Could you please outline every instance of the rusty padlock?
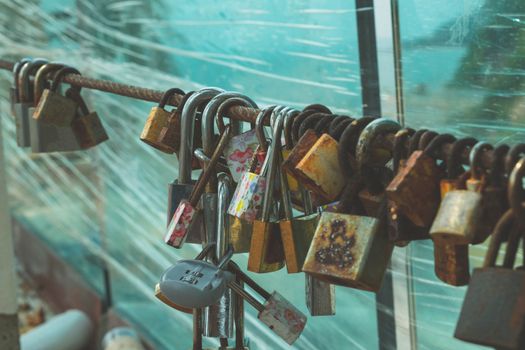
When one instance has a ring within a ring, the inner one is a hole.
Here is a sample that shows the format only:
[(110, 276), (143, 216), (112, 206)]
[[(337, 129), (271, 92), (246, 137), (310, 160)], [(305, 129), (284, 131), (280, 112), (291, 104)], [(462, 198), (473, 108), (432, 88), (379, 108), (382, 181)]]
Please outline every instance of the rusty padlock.
[(32, 113), (34, 111), (35, 103), (32, 92), (33, 90), (33, 86), (30, 81), (30, 74), (34, 72), (48, 62), (43, 59), (33, 59), (21, 64), (17, 75), (18, 97), (18, 102), (14, 104), (16, 135), (17, 143), (19, 147), (28, 147), (31, 145), (30, 136), (30, 125)]
[(33, 118), (41, 122), (63, 127), (67, 127), (70, 126), (77, 113), (78, 105), (76, 101), (66, 96), (61, 95), (59, 91), (64, 75), (73, 73), (80, 75), (80, 72), (74, 68), (70, 67), (65, 67), (60, 69), (60, 71), (56, 73), (50, 88), (44, 89), (39, 99), (33, 114)]
[[(504, 235), (509, 235), (503, 231), (512, 226), (511, 223), (515, 218), (512, 210), (508, 210), (496, 225), (484, 263), (482, 268), (475, 269), (469, 285), (457, 324), (454, 336), (461, 340), (481, 345), (502, 349), (520, 350), (525, 348), (525, 271), (513, 269), (515, 254), (505, 261), (503, 266), (496, 266), (496, 261)], [(520, 186), (524, 174), (522, 161), (520, 176)], [(523, 236), (523, 231), (513, 231), (514, 235)], [(510, 237), (509, 241), (520, 242)], [(507, 251), (512, 247), (508, 244)]]
[[(183, 96), (178, 106), (170, 112), (168, 112), (163, 108), (153, 107), (143, 132), (148, 127), (148, 131), (151, 135), (145, 135), (145, 139), (143, 141), (160, 150), (166, 153), (176, 153), (180, 151), (181, 128), (181, 117), (183, 108), (187, 101), (196, 91), (190, 91)], [(152, 114), (157, 114), (163, 116), (158, 118), (158, 122), (150, 119)], [(154, 138), (159, 126), (161, 128), (156, 141), (148, 141)], [(165, 123), (163, 123), (166, 112), (170, 115)], [(178, 93), (182, 93), (182, 90), (178, 89), (171, 89)], [(165, 96), (163, 96), (161, 102), (162, 104)], [(169, 92), (169, 89), (165, 94)]]
[(268, 167), (268, 146), (263, 127), (264, 121), (269, 118), (275, 106), (271, 106), (260, 111), (256, 119), (256, 134), (259, 141), (259, 146), (256, 150), (252, 158), (249, 171), (245, 172), (237, 186), (229, 206), (228, 211), (230, 223), (230, 241), (236, 253), (248, 252), (250, 248), (253, 226), (253, 221), (260, 216), (262, 207), (261, 206), (266, 186)]
[(95, 146), (109, 139), (108, 136), (100, 118), (96, 112), (90, 112), (84, 100), (77, 89), (70, 89), (66, 94), (66, 96), (76, 101), (79, 107), (80, 113), (76, 116), (71, 125), (72, 130), (81, 149), (87, 149)]
[(445, 240), (449, 243), (462, 244), (468, 244), (480, 241), (481, 237), (485, 236), (485, 230), (482, 226), (483, 214), (483, 197), (482, 193), (484, 186), (478, 178), (478, 173), (476, 161), (481, 151), (486, 147), (486, 143), (482, 142), (478, 142), (471, 150), (471, 166), (474, 165), (471, 171), (475, 178), (475, 183), (472, 179), (468, 185), (474, 190), (454, 190), (447, 192), (441, 203), (437, 214), (430, 230), (430, 234), (433, 239), (438, 239)]
[[(469, 256), (469, 248), (468, 244), (460, 244), (450, 243), (445, 240), (437, 238), (433, 238), (434, 248), (434, 265), (435, 275), (442, 281), (450, 285), (457, 286), (467, 285), (470, 279)], [(464, 138), (454, 142), (449, 156), (446, 160), (446, 165), (447, 169), (445, 178), (440, 181), (440, 190), (441, 198), (444, 198), (448, 191), (460, 189), (464, 186), (461, 179), (464, 170), (461, 164), (461, 156), (466, 149), (470, 148), (476, 144), (478, 140), (470, 138)]]
[[(215, 168), (221, 154), (230, 137), (231, 129), (228, 125), (221, 135), (215, 150), (207, 167), (203, 170), (188, 199), (182, 199), (173, 216), (169, 225), (164, 239), (167, 244), (176, 248), (181, 248), (191, 230), (191, 226), (198, 222), (195, 217), (203, 214), (197, 207), (198, 202), (205, 189), (205, 186), (212, 174), (214, 174)], [(201, 241), (204, 241), (203, 233), (205, 232), (201, 232)]]
[(431, 134), (435, 138), (423, 151), (419, 150), (413, 152), (408, 159), (404, 167), (397, 173), (392, 181), (387, 187), (386, 191), (388, 199), (395, 203), (401, 213), (405, 215), (414, 224), (421, 227), (429, 227), (434, 219), (440, 203), (440, 194), (439, 190), (440, 180), (443, 177), (442, 172), (436, 163), (435, 154), (443, 143), (449, 143), (454, 141), (455, 139), (452, 135), (444, 134), (437, 137)]
[(255, 297), (235, 282), (230, 282), (229, 287), (258, 311), (257, 318), (284, 341), (291, 345), (298, 339), (305, 327), (307, 320), (306, 316), (278, 292), (269, 293), (245, 274), (242, 271), (239, 267), (230, 262), (229, 267), (233, 269), (241, 278), (243, 282), (264, 299), (264, 303), (259, 302)]
[[(161, 151), (169, 154), (174, 153), (177, 148), (176, 141), (172, 143), (165, 139), (161, 140), (160, 134), (163, 129), (164, 128), (168, 127), (170, 119), (173, 115), (177, 113), (177, 109), (175, 109), (170, 112), (164, 108), (172, 96), (176, 94), (185, 95), (184, 91), (178, 88), (171, 88), (164, 92), (158, 105), (153, 107), (152, 107), (140, 136), (140, 140)], [(177, 134), (177, 130), (180, 138), (180, 116), (178, 114), (178, 119), (173, 117), (171, 127)], [(179, 121), (177, 124), (176, 120)]]
[[(40, 120), (30, 117), (29, 120), (31, 151), (37, 153), (75, 151), (81, 149), (73, 131), (71, 125), (66, 126), (62, 126), (41, 122)], [(39, 101), (47, 83), (47, 77), (48, 73), (56, 71), (55, 78), (58, 76), (58, 71), (67, 67), (61, 64), (48, 63), (41, 66), (36, 73), (34, 87), (34, 102)], [(75, 68), (64, 70), (62, 74), (69, 72), (76, 72)], [(31, 107), (29, 110), (30, 115), (33, 115), (35, 108)], [(75, 91), (79, 88), (71, 87), (67, 91)]]
[(279, 224), (271, 215), (274, 207), (274, 192), (276, 188), (278, 169), (280, 165), (281, 145), (281, 135), (283, 124), (283, 112), (286, 113), (287, 109), (276, 109), (271, 113), (277, 115), (272, 130), (272, 138), (267, 159), (268, 163), (267, 177), (263, 196), (261, 216), (253, 221), (253, 229), (250, 246), (248, 262), (248, 270), (253, 272), (264, 273), (276, 271), (284, 267), (284, 253)]
[(329, 108), (323, 105), (319, 104), (313, 104), (305, 107), (300, 113), (294, 120), (292, 124), (291, 134), (292, 140), (294, 145), (297, 144), (300, 138), (299, 132), (301, 125), (305, 120), (309, 116), (315, 113), (319, 113), (332, 114)]

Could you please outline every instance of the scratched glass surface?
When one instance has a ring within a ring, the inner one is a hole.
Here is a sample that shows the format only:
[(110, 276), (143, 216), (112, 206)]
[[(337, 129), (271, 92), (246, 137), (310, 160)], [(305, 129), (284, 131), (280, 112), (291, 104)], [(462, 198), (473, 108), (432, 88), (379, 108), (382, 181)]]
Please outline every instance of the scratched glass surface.
[[(325, 103), (335, 112), (356, 115), (360, 113), (360, 87), (354, 2), (317, 0), (289, 1), (133, 1), (40, 1), (0, 0), (0, 57), (40, 56), (74, 65), (87, 75), (163, 90), (175, 86), (188, 90), (211, 86), (244, 92), (262, 105), (279, 102), (299, 108), (310, 103)], [(110, 269), (114, 308), (134, 325), (158, 349), (189, 348), (191, 344), (191, 318), (167, 308), (153, 297), (153, 288), (163, 270), (178, 259), (195, 256), (198, 247), (188, 245), (182, 250), (171, 249), (162, 242), (167, 184), (177, 177), (177, 159), (160, 153), (137, 140), (152, 104), (98, 92), (85, 90), (89, 105), (101, 115), (111, 140), (91, 151), (35, 156), (15, 146), (13, 120), (2, 118), (12, 214), (62, 255), (99, 291), (103, 291), (101, 271), (95, 263), (99, 257)], [(493, 142), (517, 143), (523, 135), (523, 44), (524, 6), (519, 1), (431, 0), (422, 2), (400, 1), (407, 125), (451, 131), (458, 136), (473, 134)], [(421, 349), (477, 348), (453, 339), (453, 332), (465, 289), (448, 287), (433, 277), (432, 244), (419, 242), (411, 246), (416, 307), (417, 342)], [(374, 349), (378, 347), (374, 294), (337, 287), (337, 316), (309, 318), (305, 332), (292, 349)], [(281, 273), (251, 276), (269, 290), (277, 290), (305, 312), (302, 275)], [(246, 329), (251, 349), (290, 349), (257, 320), (253, 308), (247, 305)], [(390, 66), (380, 66), (382, 99), (387, 114), (393, 111), (394, 85), (386, 83), (393, 74)], [(6, 111), (10, 75), (2, 70), (1, 111)], [(387, 48), (391, 42), (389, 28), (381, 22), (377, 24), (380, 45)], [(471, 250), (473, 267), (480, 264), (485, 249), (482, 245)], [(380, 63), (391, 60), (391, 50), (380, 50)], [(387, 8), (378, 7), (378, 15), (389, 18)], [(404, 264), (398, 250), (394, 256), (396, 264)], [(246, 257), (240, 256), (235, 259), (246, 267)]]

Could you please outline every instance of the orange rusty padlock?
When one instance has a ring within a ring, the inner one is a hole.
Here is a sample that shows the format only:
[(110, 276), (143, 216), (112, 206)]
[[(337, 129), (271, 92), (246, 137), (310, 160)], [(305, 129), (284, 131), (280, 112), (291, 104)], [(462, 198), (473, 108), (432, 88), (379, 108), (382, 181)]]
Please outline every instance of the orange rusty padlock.
[[(158, 107), (153, 107), (151, 114), (154, 111), (159, 114), (165, 115), (165, 113), (169, 113), (169, 116), (166, 122), (162, 121), (160, 123), (161, 129), (157, 137), (157, 140), (150, 143), (153, 147), (167, 153), (174, 153), (178, 152), (180, 148), (181, 128), (181, 117), (182, 111), (187, 100), (196, 92), (190, 91), (184, 95), (178, 106), (170, 112), (168, 112)], [(183, 93), (182, 90), (174, 89), (175, 93)], [(149, 117), (147, 121), (151, 121)], [(155, 137), (153, 134), (151, 138)], [(144, 141), (148, 143), (150, 141)], [(169, 92), (169, 90), (165, 94)], [(154, 133), (156, 133), (155, 129)]]

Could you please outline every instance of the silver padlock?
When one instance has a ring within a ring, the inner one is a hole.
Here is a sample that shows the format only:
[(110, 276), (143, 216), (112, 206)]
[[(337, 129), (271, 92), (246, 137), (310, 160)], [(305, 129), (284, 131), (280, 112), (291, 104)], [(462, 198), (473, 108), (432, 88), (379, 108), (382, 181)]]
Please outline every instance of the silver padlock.
[[(186, 102), (183, 108), (181, 116), (181, 140), (179, 156), (179, 166), (178, 179), (169, 184), (168, 193), (168, 213), (167, 220), (169, 224), (182, 199), (190, 197), (194, 184), (191, 178), (192, 166), (193, 144), (193, 138), (195, 126), (195, 118), (198, 111), (212, 98), (222, 91), (214, 88), (206, 88), (194, 93)], [(202, 215), (198, 215), (189, 233), (186, 238), (186, 243), (196, 243), (201, 244), (206, 240), (205, 235), (205, 229)]]
[[(29, 118), (30, 138), (31, 149), (33, 153), (61, 152), (81, 150), (81, 148), (70, 125), (65, 127), (42, 122), (32, 117), (35, 107), (31, 107), (28, 112), (30, 116)], [(53, 63), (48, 63), (41, 66), (38, 70), (35, 76), (34, 91), (34, 96), (33, 98), (36, 104), (41, 96), (47, 81), (47, 76), (50, 72), (57, 71), (65, 67), (63, 64)]]
[(211, 305), (217, 302), (225, 292), (228, 284), (234, 277), (232, 273), (224, 270), (233, 254), (233, 250), (230, 249), (223, 257), (217, 266), (209, 262), (203, 260), (215, 245), (209, 245), (194, 259), (179, 260), (177, 263), (165, 270), (160, 279), (159, 287), (163, 295), (171, 302), (179, 306), (186, 308), (200, 308)]
[(234, 264), (230, 262), (229, 267), (236, 272), (249, 287), (265, 299), (264, 304), (259, 301), (233, 280), (229, 282), (228, 286), (258, 311), (258, 319), (286, 342), (291, 345), (296, 341), (303, 331), (306, 325), (307, 317), (299, 310), (281, 295), (277, 292), (269, 293), (245, 274)]
[[(203, 309), (203, 335), (207, 337), (224, 338), (230, 338), (233, 334), (233, 328), (234, 312), (236, 300), (236, 296), (229, 288), (216, 304), (210, 306)], [(229, 236), (226, 231), (229, 227), (225, 221), (228, 220), (226, 212), (231, 196), (231, 181), (228, 175), (221, 173), (218, 177), (218, 195), (216, 215), (215, 242), (216, 251), (214, 256), (221, 258), (227, 253), (229, 244), (228, 239)]]
[(18, 100), (19, 102), (14, 105), (17, 144), (21, 147), (30, 147), (30, 123), (32, 112), (31, 108), (34, 108), (35, 102), (33, 99), (32, 88), (30, 79), (30, 75), (47, 62), (46, 60), (37, 58), (25, 63), (21, 67), (18, 75), (17, 75), (19, 91)]

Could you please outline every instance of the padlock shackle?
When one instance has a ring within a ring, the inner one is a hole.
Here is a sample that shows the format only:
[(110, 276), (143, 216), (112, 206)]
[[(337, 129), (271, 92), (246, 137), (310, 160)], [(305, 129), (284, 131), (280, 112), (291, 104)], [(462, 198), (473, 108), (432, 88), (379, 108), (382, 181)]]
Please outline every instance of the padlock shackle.
[[(52, 91), (57, 93), (58, 89), (62, 82), (64, 77), (69, 74), (74, 74), (81, 75), (81, 73), (75, 68), (70, 66), (66, 66), (62, 68), (55, 74), (50, 89)], [(76, 89), (80, 92), (81, 87), (73, 87)]]
[(330, 122), (328, 126), (327, 132), (330, 136), (338, 141), (341, 135), (338, 135), (336, 138), (334, 135), (338, 125), (339, 125), (343, 122), (353, 119), (351, 117), (344, 115), (335, 115), (333, 119)]
[(231, 186), (232, 182), (229, 176), (224, 173), (218, 175), (217, 201), (215, 242), (216, 242), (216, 258), (221, 259), (227, 252), (230, 244), (229, 239), (229, 219), (227, 212), (231, 195)]
[(348, 124), (342, 133), (338, 145), (338, 158), (341, 170), (347, 179), (352, 178), (358, 170), (355, 160), (355, 153), (359, 137), (364, 128), (376, 119), (370, 117), (363, 117), (352, 121), (349, 125)]
[[(225, 118), (226, 113), (230, 108), (235, 106), (252, 108), (255, 109), (259, 109), (256, 103), (245, 95), (239, 95), (241, 96), (227, 98), (221, 103), (219, 105), (215, 114), (215, 118), (219, 132), (219, 133), (223, 131), (225, 127), (224, 116)], [(238, 120), (229, 118), (229, 124), (233, 124), (231, 125), (234, 126), (234, 135), (238, 135), (240, 132), (240, 123)], [(255, 122), (250, 123), (252, 129), (256, 128), (255, 127)], [(203, 130), (203, 136), (204, 134), (204, 128)]]
[[(244, 299), (241, 297), (237, 297), (235, 300), (235, 316), (234, 320), (235, 330), (235, 350), (244, 350), (244, 336), (245, 332), (244, 323), (245, 323), (244, 316), (245, 318), (244, 311)], [(239, 286), (244, 289), (242, 280), (236, 274), (236, 281)]]
[(266, 300), (270, 298), (271, 294), (258, 284), (241, 269), (235, 262), (231, 261), (230, 261), (228, 265), (229, 270), (233, 271), (237, 276), (253, 290), (260, 295)]
[(314, 127), (314, 131), (319, 135), (321, 135), (328, 132), (331, 122), (337, 117), (339, 117), (336, 115), (328, 114), (317, 122)]
[(419, 148), (419, 143), (421, 138), (424, 133), (428, 131), (427, 129), (419, 129), (411, 136), (408, 147), (408, 156), (409, 156)]
[(178, 184), (191, 184), (192, 160), (195, 125), (195, 120), (198, 109), (208, 102), (214, 97), (223, 91), (222, 89), (214, 88), (204, 88), (191, 95), (188, 99), (182, 110), (181, 117), (181, 133), (179, 157), (179, 173)]
[(425, 150), (425, 149), (432, 141), (434, 139), (438, 136), (437, 132), (430, 130), (426, 130), (421, 136), (418, 143), (417, 149), (420, 150)]
[(298, 138), (300, 139), (308, 129), (313, 129), (315, 132), (315, 127), (318, 122), (322, 119), (330, 114), (318, 112), (317, 112), (310, 115), (304, 119), (300, 126), (298, 134)]
[(490, 186), (502, 187), (506, 184), (505, 169), (505, 163), (506, 157), (509, 152), (510, 148), (507, 144), (502, 144), (497, 146), (494, 150), (493, 155), (493, 161), (489, 171), (489, 178), (488, 182)]
[(492, 150), (493, 146), (489, 143), (484, 141), (479, 141), (474, 145), (470, 151), (469, 158), (471, 178), (478, 180), (482, 179), (483, 173), (482, 175), (483, 169), (480, 165), (481, 165), (481, 158), (482, 154), (488, 150)]
[(522, 156), (525, 156), (525, 143), (521, 143), (514, 145), (510, 150), (507, 159), (505, 163), (505, 170), (507, 174), (510, 174), (515, 165)]
[(25, 103), (32, 102), (32, 96), (30, 96), (30, 75), (40, 68), (40, 67), (48, 62), (46, 59), (37, 58), (23, 64), (18, 75), (18, 80), (20, 88), (20, 102)]
[(228, 287), (231, 289), (243, 299), (245, 300), (251, 305), (259, 312), (265, 311), (264, 310), (264, 306), (255, 298), (251, 295), (243, 288), (240, 285), (233, 281), (232, 281), (228, 283)]
[[(351, 117), (347, 117), (346, 119), (341, 122), (337, 124), (338, 125), (332, 129), (334, 130), (329, 130), (329, 135), (333, 138), (339, 142), (342, 137), (342, 135), (345, 130), (355, 119)], [(330, 124), (333, 125), (333, 123)]]
[(20, 71), (25, 64), (31, 61), (31, 58), (27, 57), (24, 57), (15, 63), (12, 70), (13, 80), (13, 85), (15, 89), (15, 95), (16, 103), (20, 102), (20, 94), (19, 75)]
[(194, 187), (189, 198), (189, 202), (194, 208), (198, 203), (206, 185), (214, 172), (215, 172), (215, 168), (225, 147), (229, 141), (231, 132), (231, 127), (229, 124), (225, 129), (221, 136), (211, 157), (207, 167), (202, 171), (197, 182)]
[(475, 138), (471, 137), (467, 137), (458, 140), (453, 143), (451, 151), (449, 155), (446, 160), (447, 169), (446, 173), (448, 179), (455, 179), (465, 172), (464, 170), (461, 157), (465, 149), (471, 148), (473, 146), (478, 142)]
[(516, 164), (511, 172), (509, 177), (508, 192), (507, 191), (509, 205), (513, 212), (520, 222), (525, 222), (525, 208), (524, 204), (525, 198), (525, 191), (523, 187), (522, 181), (525, 176), (525, 158), (521, 158)]
[[(257, 109), (257, 106), (253, 100), (247, 96), (238, 92), (225, 91), (218, 94), (208, 101), (202, 113), (201, 121), (202, 141), (204, 151), (208, 156), (213, 152), (214, 134), (214, 124), (216, 118), (218, 123), (218, 111), (222, 103), (232, 98), (241, 98), (249, 103), (247, 105)], [(231, 120), (230, 122), (233, 126), (232, 135), (238, 134), (240, 127), (240, 122), (236, 120)], [(223, 131), (224, 127), (222, 128), (219, 127), (219, 134)], [(222, 111), (228, 110), (226, 109)]]
[(439, 156), (438, 153), (443, 145), (448, 143), (452, 143), (456, 141), (456, 137), (450, 134), (440, 134), (433, 138), (424, 149), (424, 154), (428, 156), (433, 158), (437, 158)]
[(285, 148), (291, 150), (293, 147), (292, 130), (292, 126), (295, 119), (301, 112), (297, 110), (293, 109), (286, 114), (285, 119), (283, 125), (284, 129), (283, 130), (285, 141)]
[(35, 75), (34, 82), (34, 93), (33, 100), (36, 106), (39, 101), (47, 81), (47, 77), (50, 72), (56, 72), (67, 66), (65, 64), (57, 63), (46, 63), (39, 68)]
[[(203, 166), (201, 167), (205, 167), (209, 165), (210, 159), (204, 152), (202, 148), (198, 148), (194, 150), (194, 155)], [(216, 165), (217, 171), (227, 173), (229, 170), (229, 168), (219, 160), (219, 161)]]
[(167, 90), (166, 90), (162, 96), (159, 102), (158, 107), (162, 109), (165, 109), (166, 104), (167, 104), (171, 97), (175, 95), (175, 94), (184, 95), (185, 95), (185, 92), (179, 88), (171, 88)]
[(202, 250), (194, 259), (195, 260), (202, 260), (208, 256), (212, 251), (216, 244), (214, 242), (212, 243), (208, 243)]
[[(504, 240), (504, 238), (512, 228), (512, 226), (515, 220), (514, 214), (512, 209), (508, 209), (502, 216), (499, 220), (494, 228), (487, 252), (484, 261), (483, 266), (484, 268), (496, 266), (496, 262), (501, 245)], [(506, 259), (508, 264), (509, 257), (508, 256)], [(513, 268), (510, 266), (503, 266), (509, 268)]]
[(305, 107), (297, 116), (294, 120), (292, 124), (292, 128), (291, 133), (293, 144), (294, 146), (298, 142), (300, 138), (299, 134), (299, 130), (303, 122), (309, 115), (320, 112), (329, 114), (333, 113), (326, 106), (319, 104), (313, 104)]
[(393, 154), (393, 171), (396, 175), (399, 168), (399, 164), (402, 159), (407, 159), (409, 155), (408, 154), (407, 142), (409, 142), (410, 138), (415, 132), (415, 130), (411, 128), (403, 128), (396, 133), (394, 137), (394, 142), (392, 154)]
[(256, 118), (255, 125), (255, 131), (259, 144), (259, 149), (263, 151), (268, 151), (268, 147), (269, 147), (268, 143), (264, 129), (264, 124), (266, 119), (270, 117), (273, 110), (277, 106), (273, 105), (260, 110)]

